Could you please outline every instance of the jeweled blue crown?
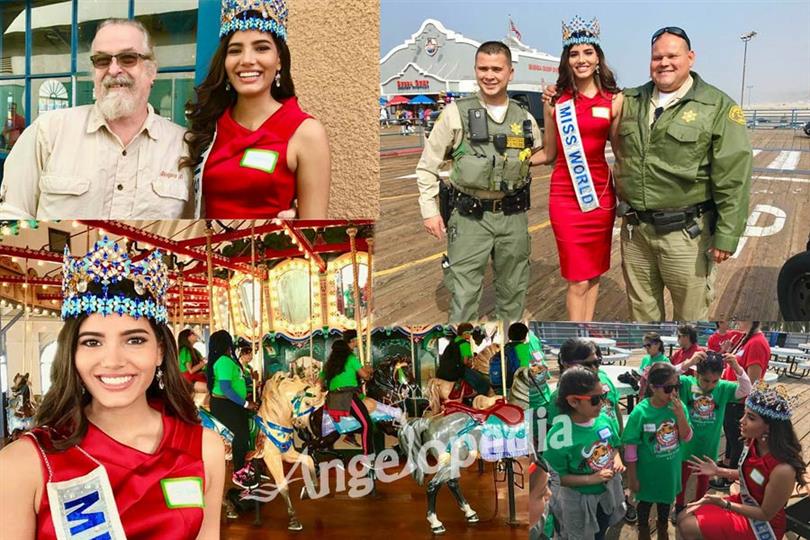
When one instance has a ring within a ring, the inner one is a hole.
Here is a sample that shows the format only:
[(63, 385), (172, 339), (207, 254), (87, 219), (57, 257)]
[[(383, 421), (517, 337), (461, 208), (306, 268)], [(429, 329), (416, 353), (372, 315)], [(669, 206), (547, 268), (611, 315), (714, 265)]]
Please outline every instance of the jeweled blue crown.
[[(287, 23), (288, 11), (285, 0), (222, 0), (220, 38), (231, 33), (238, 31), (256, 30), (264, 32), (268, 32), (285, 41), (287, 40)], [(248, 15), (248, 12), (258, 12), (260, 16), (254, 14)]]
[[(169, 287), (168, 272), (159, 250), (155, 250), (140, 263), (132, 263), (127, 253), (114, 242), (103, 236), (83, 258), (72, 258), (66, 245), (64, 256), (62, 289), (63, 295), (62, 318), (65, 319), (85, 314), (99, 313), (105, 316), (115, 313), (122, 315), (129, 315), (136, 318), (145, 317), (160, 323), (166, 323), (168, 319), (168, 312), (166, 304), (166, 293)], [(136, 295), (130, 296), (118, 291), (112, 295), (109, 287), (125, 280), (131, 281)], [(99, 284), (101, 290), (100, 295), (95, 286), (93, 291), (88, 290), (91, 283)]]
[(769, 386), (761, 380), (756, 387), (749, 395), (744, 405), (759, 415), (778, 420), (789, 420), (792, 412), (792, 406), (791, 399), (784, 385)]
[(579, 16), (575, 16), (567, 26), (563, 20), (562, 25), (563, 48), (571, 45), (588, 43), (597, 45), (599, 44), (600, 28), (599, 22), (595, 17), (589, 22), (587, 22)]

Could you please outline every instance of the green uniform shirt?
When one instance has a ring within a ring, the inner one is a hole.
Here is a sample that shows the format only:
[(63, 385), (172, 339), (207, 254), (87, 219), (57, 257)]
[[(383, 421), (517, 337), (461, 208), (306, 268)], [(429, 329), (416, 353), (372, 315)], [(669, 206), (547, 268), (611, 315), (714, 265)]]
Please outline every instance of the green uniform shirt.
[[(616, 452), (621, 444), (621, 440), (616, 422), (605, 415), (601, 413), (594, 421), (593, 426), (586, 427), (571, 423), (572, 428), (571, 438), (572, 444), (563, 448), (554, 448), (551, 443), (555, 440), (555, 433), (564, 428), (565, 424), (560, 423), (550, 429), (548, 434), (546, 448), (543, 456), (549, 464), (560, 476), (575, 475), (589, 475), (612, 466)], [(604, 482), (593, 485), (579, 486), (569, 486), (582, 494), (600, 494), (606, 490)]]
[(461, 359), (463, 360), (473, 357), (471, 346), (469, 341), (463, 337), (457, 336), (455, 339), (455, 341), (460, 343), (459, 347)]
[(738, 383), (724, 380), (720, 380), (710, 394), (704, 394), (694, 376), (680, 376), (680, 398), (689, 412), (689, 418), (693, 431), (693, 438), (686, 444), (683, 459), (685, 460), (697, 455), (702, 459), (705, 455), (716, 461), (718, 455), (720, 436), (723, 425), (726, 405), (730, 402), (736, 402), (735, 394), (738, 387)]
[[(357, 356), (352, 352), (348, 357), (343, 371), (334, 377), (329, 383), (329, 390), (336, 390), (342, 388), (358, 387), (360, 386), (357, 375), (357, 371), (363, 368)], [(359, 397), (363, 399), (364, 395)]]
[(619, 196), (636, 210), (670, 209), (691, 206), (712, 199), (717, 207), (717, 222), (714, 234), (714, 248), (734, 252), (747, 221), (753, 158), (743, 113), (730, 97), (702, 80), (696, 73), (692, 72), (693, 84), (681, 100), (664, 110), (659, 119), (649, 126), (649, 116), (654, 85), (651, 81), (639, 87), (625, 89), (614, 171)]
[[(669, 406), (658, 408), (653, 406), (650, 399), (645, 399), (634, 407), (625, 424), (622, 439), (624, 445), (632, 444), (637, 446), (637, 475), (640, 487), (637, 497), (639, 501), (671, 504), (681, 489), (681, 469), (682, 445), (679, 436), (675, 414)], [(683, 405), (684, 413), (688, 417), (685, 405)]]
[(221, 381), (230, 381), (232, 388), (236, 394), (244, 400), (247, 395), (247, 390), (242, 368), (232, 359), (224, 355), (217, 359), (214, 365), (214, 383), (212, 389), (212, 394), (223, 396), (225, 395), (221, 386)]
[(180, 373), (187, 372), (192, 362), (192, 356), (191, 352), (186, 346), (180, 349), (178, 357), (179, 359)]
[(671, 363), (670, 359), (663, 354), (664, 353), (660, 353), (654, 357), (652, 357), (648, 354), (643, 357), (640, 366), (639, 371), (643, 374), (646, 369), (650, 367), (653, 363), (662, 362)]

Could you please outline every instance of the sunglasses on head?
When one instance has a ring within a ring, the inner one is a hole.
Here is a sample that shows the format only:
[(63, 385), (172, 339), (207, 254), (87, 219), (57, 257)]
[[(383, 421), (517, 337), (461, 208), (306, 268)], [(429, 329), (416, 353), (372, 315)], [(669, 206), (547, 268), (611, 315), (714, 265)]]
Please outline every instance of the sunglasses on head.
[(128, 51), (112, 55), (104, 53), (98, 53), (90, 57), (91, 62), (94, 67), (98, 69), (103, 69), (110, 66), (114, 57), (121, 67), (128, 68), (134, 67), (142, 59), (151, 59), (151, 56), (141, 54), (136, 52)]
[(598, 404), (604, 399), (603, 395), (599, 394), (600, 395), (575, 395), (569, 396), (576, 399), (585, 401), (589, 400), (591, 405), (594, 406)]
[(653, 34), (651, 40), (651, 45), (655, 43), (663, 34), (668, 33), (677, 36), (686, 41), (688, 47), (691, 51), (691, 42), (686, 32), (682, 28), (673, 26), (668, 26), (660, 29)]
[(651, 385), (654, 387), (652, 388), (661, 389), (667, 394), (671, 393), (679, 387), (679, 385), (677, 384), (674, 384), (670, 385)]

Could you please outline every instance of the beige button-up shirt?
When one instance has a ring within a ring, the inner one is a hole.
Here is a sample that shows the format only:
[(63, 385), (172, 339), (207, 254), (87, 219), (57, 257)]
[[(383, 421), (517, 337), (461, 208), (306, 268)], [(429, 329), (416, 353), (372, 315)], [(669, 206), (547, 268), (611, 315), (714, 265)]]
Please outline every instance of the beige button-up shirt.
[[(678, 103), (683, 98), (693, 85), (694, 80), (690, 74), (688, 78), (681, 87), (672, 94), (663, 106), (664, 110), (668, 109)], [(654, 113), (659, 101), (660, 93), (657, 87), (655, 87), (651, 96), (651, 106), (650, 104), (648, 119), (649, 125), (653, 125), (655, 118)]]
[[(439, 170), (442, 162), (450, 158), (450, 152), (461, 144), (464, 135), (460, 114), (456, 103), (452, 102), (445, 107), (434, 125), (416, 168), (417, 183), (419, 191), (419, 200), (420, 210), (424, 220), (439, 214), (438, 196), (440, 187)], [(533, 116), (527, 110), (526, 118), (531, 120), (533, 136), (538, 147), (542, 140), (542, 134)], [(491, 198), (482, 193), (476, 193), (482, 198)], [(486, 107), (479, 95), (482, 108)], [(498, 198), (503, 195), (498, 193)], [(487, 114), (491, 116), (488, 109)]]
[(126, 147), (111, 130), (96, 105), (86, 105), (44, 113), (23, 132), (5, 161), (3, 182), (0, 186), (0, 219), (174, 219), (195, 217), (196, 210), (191, 168), (179, 168), (179, 159), (188, 153), (183, 137), (185, 132), (183, 128), (156, 114), (150, 104), (147, 118), (141, 130)]

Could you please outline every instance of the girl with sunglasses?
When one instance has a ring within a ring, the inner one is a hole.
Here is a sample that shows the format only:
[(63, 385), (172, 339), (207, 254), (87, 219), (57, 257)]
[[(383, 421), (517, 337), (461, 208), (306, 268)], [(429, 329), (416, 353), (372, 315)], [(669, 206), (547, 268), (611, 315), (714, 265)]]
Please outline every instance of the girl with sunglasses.
[[(602, 408), (603, 386), (595, 372), (582, 366), (572, 366), (562, 374), (558, 385), (557, 408), (571, 420), (556, 423), (548, 433), (544, 457), (560, 478), (560, 485), (554, 493), (553, 511), (561, 524), (563, 538), (603, 540), (608, 527), (621, 521), (625, 516), (624, 497), (621, 475), (625, 468), (618, 452), (621, 442), (617, 422), (604, 414)], [(570, 425), (570, 437), (565, 434)]]
[(659, 334), (655, 332), (649, 332), (644, 335), (643, 342), (643, 347), (646, 353), (642, 359), (639, 370), (642, 376), (640, 383), (639, 395), (644, 395), (646, 390), (647, 380), (646, 374), (652, 364), (659, 362), (671, 363), (670, 359), (664, 354), (664, 345)]
[[(734, 354), (725, 354), (698, 352), (694, 356), (677, 367), (682, 373), (696, 365), (696, 376), (680, 375), (680, 398), (686, 404), (694, 434), (683, 455), (681, 492), (676, 499), (675, 515), (679, 514), (684, 508), (686, 485), (691, 473), (687, 462), (692, 457), (717, 459), (721, 430), (725, 416), (727, 403), (737, 403), (751, 392), (751, 381)], [(700, 475), (697, 479), (696, 499), (702, 498), (708, 489), (708, 477)], [(727, 365), (734, 371), (738, 378), (737, 382), (722, 380), (721, 376)]]
[(681, 488), (681, 456), (683, 443), (692, 439), (692, 431), (685, 406), (678, 397), (680, 383), (677, 370), (669, 363), (659, 362), (652, 365), (648, 373), (648, 383), (644, 399), (635, 407), (629, 416), (623, 433), (624, 453), (628, 474), (628, 485), (631, 491), (636, 492), (639, 540), (651, 540), (649, 519), (652, 503), (657, 505), (657, 536), (659, 540), (668, 539), (668, 520), (670, 508)]

